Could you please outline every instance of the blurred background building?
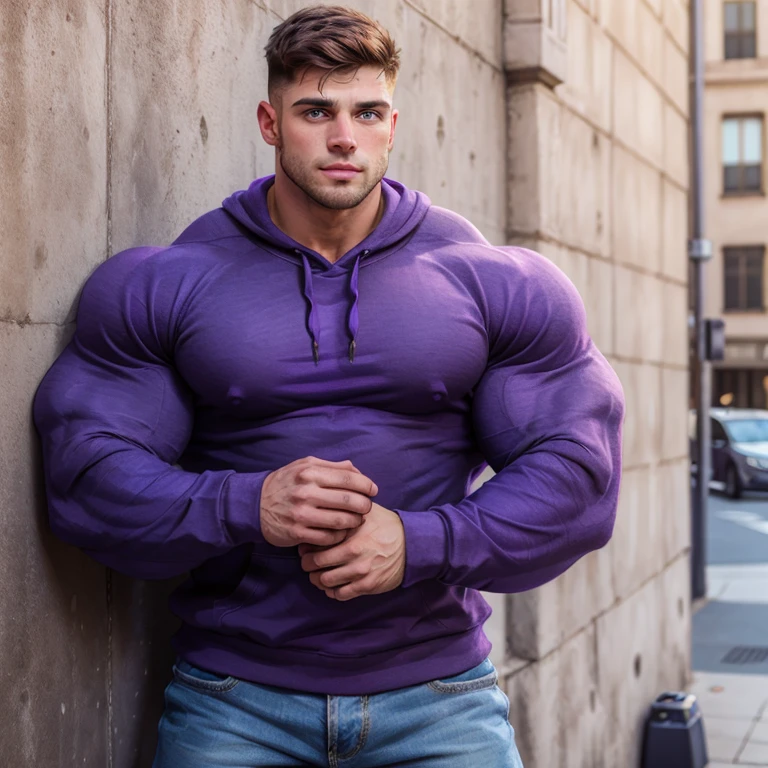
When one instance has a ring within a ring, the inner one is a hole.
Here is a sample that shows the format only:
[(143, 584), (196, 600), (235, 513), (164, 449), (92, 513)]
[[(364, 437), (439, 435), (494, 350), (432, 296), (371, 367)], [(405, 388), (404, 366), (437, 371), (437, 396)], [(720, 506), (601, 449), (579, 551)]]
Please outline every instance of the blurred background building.
[(712, 405), (764, 408), (768, 405), (768, 324), (765, 255), (768, 238), (768, 203), (765, 180), (766, 131), (764, 114), (768, 108), (768, 3), (763, 0), (743, 0), (736, 2), (705, 0), (705, 159), (707, 235), (713, 242), (714, 257), (707, 267), (706, 314), (711, 317), (724, 316), (726, 335), (725, 360), (714, 364), (712, 387)]

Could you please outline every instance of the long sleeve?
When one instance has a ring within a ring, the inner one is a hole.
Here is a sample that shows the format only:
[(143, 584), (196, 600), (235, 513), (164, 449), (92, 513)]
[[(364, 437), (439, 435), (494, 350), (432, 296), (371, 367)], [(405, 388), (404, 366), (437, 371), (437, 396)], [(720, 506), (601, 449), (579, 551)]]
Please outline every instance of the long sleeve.
[(75, 336), (43, 379), (34, 399), (34, 419), (42, 441), (44, 472), (52, 531), (62, 539), (85, 550), (99, 562), (138, 578), (164, 578), (178, 575), (242, 543), (262, 541), (259, 524), (260, 492), (266, 473), (245, 474), (231, 471), (187, 472), (174, 465), (187, 445), (192, 430), (192, 395), (171, 364), (171, 346), (185, 298), (178, 281), (158, 277), (153, 258), (158, 248), (123, 251), (100, 266), (87, 282), (80, 299)]
[(556, 578), (587, 552), (604, 546), (613, 532), (621, 468), (621, 431), (624, 408), (623, 395), (617, 376), (589, 338), (583, 304), (574, 287), (560, 271), (537, 253), (509, 248), (507, 269), (499, 270), (487, 297), (490, 362), (475, 391), (472, 407), (475, 436), (480, 450), (497, 474), (461, 502), (415, 511), (397, 510), (403, 522), (406, 539), (406, 566), (404, 587), (424, 579), (437, 579), (447, 584), (509, 594), (530, 589)]

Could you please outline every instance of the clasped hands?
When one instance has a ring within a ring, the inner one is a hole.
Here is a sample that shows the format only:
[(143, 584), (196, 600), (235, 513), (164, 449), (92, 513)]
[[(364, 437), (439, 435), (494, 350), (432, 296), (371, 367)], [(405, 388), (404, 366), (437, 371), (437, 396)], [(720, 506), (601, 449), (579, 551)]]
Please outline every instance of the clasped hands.
[(379, 492), (375, 483), (358, 471), (350, 461), (334, 462), (308, 457), (294, 462), (269, 474), (262, 487), (260, 517), (262, 534), (267, 542), (278, 547), (298, 546), (303, 570), (308, 571), (310, 581), (330, 598), (345, 601), (363, 595), (380, 594), (394, 589), (402, 583), (405, 563), (405, 540), (402, 522), (396, 513), (372, 502), (372, 498)]

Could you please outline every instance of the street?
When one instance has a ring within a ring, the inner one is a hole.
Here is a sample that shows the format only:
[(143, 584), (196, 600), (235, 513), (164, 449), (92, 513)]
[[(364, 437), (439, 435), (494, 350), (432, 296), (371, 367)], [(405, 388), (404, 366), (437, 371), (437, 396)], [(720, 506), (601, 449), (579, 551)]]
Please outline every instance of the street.
[(741, 500), (732, 500), (719, 493), (711, 493), (709, 499), (709, 511), (707, 525), (707, 562), (709, 566), (741, 564), (765, 564), (768, 568), (768, 494), (757, 492), (747, 492)]
[(741, 500), (732, 500), (719, 493), (710, 493), (707, 523), (707, 603), (693, 615), (692, 665), (695, 671), (692, 691), (697, 695), (704, 716), (711, 768), (735, 765), (768, 766), (768, 494), (747, 492)]
[(707, 526), (707, 587), (709, 602), (693, 617), (693, 669), (711, 672), (768, 674), (768, 494), (750, 493), (738, 501), (713, 492), (710, 496)]

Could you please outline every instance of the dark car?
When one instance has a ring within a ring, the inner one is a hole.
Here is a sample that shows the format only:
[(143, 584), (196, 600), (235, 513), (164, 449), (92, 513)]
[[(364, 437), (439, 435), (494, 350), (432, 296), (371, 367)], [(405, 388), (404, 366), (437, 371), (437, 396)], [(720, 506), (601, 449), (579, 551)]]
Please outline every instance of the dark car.
[[(744, 490), (768, 490), (768, 410), (725, 408), (714, 408), (710, 410), (712, 447), (711, 480), (723, 484), (726, 494), (732, 498), (739, 498)], [(691, 420), (692, 427), (691, 442), (695, 461), (695, 413)]]

